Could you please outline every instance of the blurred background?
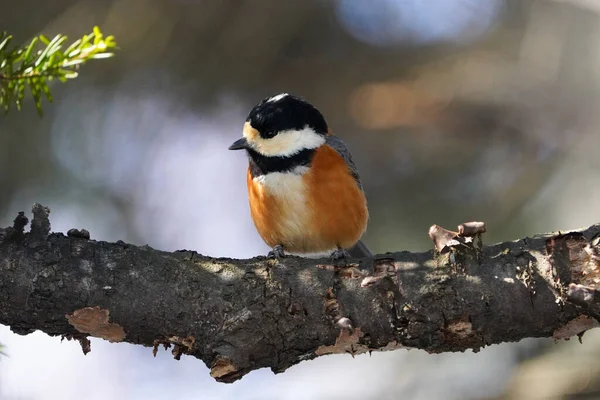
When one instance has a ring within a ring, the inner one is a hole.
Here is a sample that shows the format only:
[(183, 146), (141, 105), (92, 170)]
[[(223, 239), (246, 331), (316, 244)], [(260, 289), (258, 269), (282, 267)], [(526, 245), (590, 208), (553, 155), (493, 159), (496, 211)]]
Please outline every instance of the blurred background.
[[(194, 249), (206, 255), (244, 258), (268, 252), (250, 221), (245, 184), (246, 158), (226, 147), (239, 136), (248, 110), (261, 99), (284, 91), (303, 96), (323, 112), (334, 132), (348, 142), (361, 173), (372, 215), (365, 241), (375, 251), (402, 250), (425, 251), (432, 247), (426, 232), (433, 223), (452, 229), (466, 220), (485, 220), (487, 244), (554, 230), (576, 228), (600, 222), (597, 148), (600, 144), (600, 2), (593, 0), (288, 0), (54, 0), (49, 2), (0, 0), (0, 30), (8, 30), (22, 43), (34, 35), (64, 33), (74, 40), (98, 25), (107, 34), (114, 34), (121, 49), (116, 58), (89, 63), (76, 81), (53, 86), (55, 104), (45, 105), (45, 117), (39, 118), (31, 101), (22, 112), (0, 117), (0, 226), (9, 226), (19, 210), (29, 212), (34, 201), (50, 207), (53, 231), (87, 228), (95, 240), (124, 241), (165, 250)], [(149, 348), (92, 340), (92, 352), (84, 357), (78, 344), (36, 333), (19, 337), (0, 325), (0, 340), (8, 356), (0, 358), (0, 396), (1, 400), (184, 399), (404, 399), (600, 399), (600, 331), (589, 331), (583, 338), (554, 344), (550, 338), (491, 346), (477, 353), (430, 355), (417, 350), (350, 356), (328, 356), (302, 363), (279, 375), (261, 369), (230, 385), (216, 383), (202, 362), (186, 356), (177, 362), (164, 350), (154, 358)]]

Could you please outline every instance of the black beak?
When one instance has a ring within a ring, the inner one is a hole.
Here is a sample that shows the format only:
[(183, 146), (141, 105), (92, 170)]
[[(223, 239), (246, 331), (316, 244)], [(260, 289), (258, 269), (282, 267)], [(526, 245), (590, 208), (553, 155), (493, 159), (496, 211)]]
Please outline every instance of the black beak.
[(242, 138), (234, 142), (228, 149), (231, 150), (238, 150), (245, 149), (249, 147), (249, 145), (245, 137)]

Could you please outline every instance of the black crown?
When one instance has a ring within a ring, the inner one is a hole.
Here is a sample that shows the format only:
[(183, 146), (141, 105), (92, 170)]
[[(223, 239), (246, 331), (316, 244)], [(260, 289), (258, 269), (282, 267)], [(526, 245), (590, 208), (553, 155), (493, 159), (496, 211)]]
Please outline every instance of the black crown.
[(328, 127), (324, 117), (314, 106), (305, 100), (289, 94), (283, 94), (266, 98), (253, 107), (246, 120), (258, 131), (261, 137), (266, 138), (272, 138), (280, 132), (287, 130), (302, 130), (307, 126), (316, 132), (324, 135), (327, 134)]

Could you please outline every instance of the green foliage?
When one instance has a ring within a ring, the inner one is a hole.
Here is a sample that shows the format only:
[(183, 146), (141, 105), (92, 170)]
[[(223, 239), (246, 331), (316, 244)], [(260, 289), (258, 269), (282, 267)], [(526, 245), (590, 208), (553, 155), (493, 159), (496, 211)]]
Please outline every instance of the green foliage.
[[(39, 114), (43, 114), (41, 101), (43, 95), (52, 103), (52, 97), (48, 83), (56, 78), (62, 82), (78, 77), (78, 68), (89, 60), (111, 57), (115, 54), (110, 51), (116, 49), (116, 44), (113, 36), (104, 37), (99, 28), (94, 26), (93, 33), (84, 36), (62, 50), (63, 44), (68, 40), (66, 36), (59, 34), (50, 40), (43, 35), (35, 37), (28, 45), (11, 47), (12, 36), (5, 32), (0, 32), (0, 107), (8, 112), (12, 106), (16, 105), (17, 110), (21, 110), (27, 86), (29, 87)], [(41, 44), (42, 48), (36, 49)]]

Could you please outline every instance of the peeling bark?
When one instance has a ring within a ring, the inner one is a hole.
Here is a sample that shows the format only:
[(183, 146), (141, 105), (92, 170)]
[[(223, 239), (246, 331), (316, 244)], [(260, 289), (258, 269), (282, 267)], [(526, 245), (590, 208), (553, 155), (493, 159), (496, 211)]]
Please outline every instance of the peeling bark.
[(258, 257), (247, 260), (205, 257), (193, 251), (162, 252), (149, 247), (89, 240), (89, 232), (73, 230), (69, 236), (50, 232), (49, 209), (35, 204), (30, 232), (24, 231), (28, 219), (21, 212), (12, 227), (0, 229), (0, 322), (19, 334), (27, 334), (35, 330), (81, 341), (85, 354), (89, 349), (88, 335), (157, 348), (160, 344), (170, 348), (177, 359), (184, 353), (201, 359), (211, 370), (211, 374), (218, 382), (233, 382), (253, 370), (269, 366), (276, 374), (304, 360), (331, 353), (359, 353), (417, 347), (432, 353), (477, 349), (495, 343), (515, 341), (528, 337), (570, 338), (598, 325), (600, 314), (600, 297), (597, 292), (600, 281), (600, 224), (576, 232), (547, 234), (481, 248), (472, 242), (450, 241), (443, 252), (411, 253), (407, 252), (387, 253), (371, 259), (351, 260), (346, 265), (332, 265), (330, 261), (290, 257), (279, 261)]

